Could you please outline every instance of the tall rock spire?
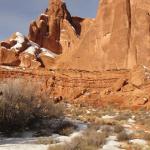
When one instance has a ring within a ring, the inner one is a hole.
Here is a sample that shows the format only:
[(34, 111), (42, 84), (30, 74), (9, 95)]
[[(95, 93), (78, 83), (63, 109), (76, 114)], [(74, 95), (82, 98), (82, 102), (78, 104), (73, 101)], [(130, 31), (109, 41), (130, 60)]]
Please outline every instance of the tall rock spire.
[(37, 43), (41, 46), (49, 49), (58, 54), (62, 53), (62, 47), (60, 43), (60, 35), (64, 20), (66, 20), (74, 29), (74, 25), (70, 14), (68, 10), (67, 9), (66, 4), (61, 0), (49, 0), (49, 5), (44, 14), (40, 14), (42, 15), (35, 21), (31, 23), (29, 31), (29, 39)]
[(76, 50), (74, 50), (72, 54), (66, 57), (60, 59), (64, 61), (59, 62), (60, 67), (67, 68), (86, 70), (99, 70), (122, 69), (131, 69), (136, 65), (140, 65), (150, 66), (150, 1), (144, 0), (100, 0), (99, 7), (94, 25), (92, 27), (88, 32)]

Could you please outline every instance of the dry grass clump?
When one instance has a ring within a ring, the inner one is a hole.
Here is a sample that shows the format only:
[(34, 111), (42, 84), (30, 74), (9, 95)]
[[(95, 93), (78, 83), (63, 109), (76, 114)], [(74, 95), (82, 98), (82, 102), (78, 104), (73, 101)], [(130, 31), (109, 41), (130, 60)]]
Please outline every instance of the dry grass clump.
[(131, 116), (130, 112), (122, 112), (116, 117), (114, 118), (119, 121), (128, 120)]
[(61, 135), (68, 136), (74, 132), (75, 128), (73, 125), (71, 126), (67, 126), (62, 129), (59, 133)]
[(88, 129), (87, 130), (83, 132), (82, 136), (74, 138), (70, 143), (60, 144), (57, 145), (52, 147), (51, 145), (49, 148), (49, 150), (95, 150), (101, 147), (102, 147), (103, 144), (105, 144), (105, 142), (107, 135), (106, 133), (101, 133), (103, 132), (98, 133), (96, 130)]
[(123, 132), (120, 132), (117, 136), (118, 141), (127, 141), (131, 138), (130, 137), (125, 131), (121, 131)]
[(150, 141), (150, 133), (145, 133), (147, 132), (143, 133), (143, 139), (146, 139), (144, 140)]
[(123, 131), (124, 131), (124, 127), (120, 125), (115, 125), (114, 127), (114, 131), (115, 133), (119, 133)]
[(51, 144), (55, 144), (56, 143), (53, 138), (49, 137), (51, 138), (39, 138), (38, 141), (34, 142), (37, 144), (45, 144), (43, 145)]
[(127, 149), (134, 150), (150, 150), (150, 147), (148, 146), (141, 145), (137, 144), (133, 144)]
[(37, 92), (38, 86), (30, 83), (26, 83), (27, 82), (20, 79), (15, 79), (17, 80), (8, 80), (7, 83), (0, 86), (0, 90), (2, 94), (0, 96), (0, 130), (3, 131), (11, 131), (19, 129), (23, 129), (34, 122), (39, 120), (49, 118), (58, 117), (62, 116), (63, 112), (63, 108), (61, 105), (53, 103), (46, 94), (40, 95), (36, 94), (39, 92)]
[(90, 129), (86, 129), (88, 130), (84, 131), (83, 136), (76, 138), (73, 140), (71, 145), (74, 145), (74, 149), (72, 150), (94, 150), (99, 148), (102, 147), (103, 144), (105, 144), (105, 142), (107, 135), (105, 132), (99, 132), (99, 134), (96, 130)]
[(84, 131), (83, 136), (83, 141), (89, 145), (96, 145), (94, 146), (99, 147), (105, 143), (105, 140), (108, 135), (106, 132), (97, 132), (96, 130), (90, 129), (86, 129), (88, 130)]

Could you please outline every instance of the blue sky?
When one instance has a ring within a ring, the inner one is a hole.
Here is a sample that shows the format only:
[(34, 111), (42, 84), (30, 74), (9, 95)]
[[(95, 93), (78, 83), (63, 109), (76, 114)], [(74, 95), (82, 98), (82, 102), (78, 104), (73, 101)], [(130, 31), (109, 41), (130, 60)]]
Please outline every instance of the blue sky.
[[(0, 40), (4, 39), (8, 37), (14, 32), (18, 31), (24, 34), (26, 34), (28, 33), (28, 29), (29, 23), (37, 17), (48, 5), (48, 0), (0, 0)], [(68, 8), (72, 15), (74, 15), (84, 17), (95, 17), (98, 4), (98, 1), (100, 0), (65, 0), (66, 3)]]

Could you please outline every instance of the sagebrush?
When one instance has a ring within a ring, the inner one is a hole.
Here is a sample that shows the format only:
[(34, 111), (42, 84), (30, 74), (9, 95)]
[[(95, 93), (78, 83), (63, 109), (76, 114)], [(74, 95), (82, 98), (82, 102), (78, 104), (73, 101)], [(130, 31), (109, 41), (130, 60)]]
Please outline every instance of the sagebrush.
[(52, 100), (50, 99), (46, 93), (42, 93), (42, 94), (38, 92), (40, 85), (36, 84), (34, 84), (31, 82), (26, 82), (20, 79), (12, 80), (13, 79), (6, 81), (5, 84), (1, 84), (0, 87), (0, 129), (3, 130), (14, 130), (24, 128), (29, 125), (36, 121), (43, 119), (55, 117), (59, 117), (63, 115), (63, 106), (60, 104), (54, 104)]

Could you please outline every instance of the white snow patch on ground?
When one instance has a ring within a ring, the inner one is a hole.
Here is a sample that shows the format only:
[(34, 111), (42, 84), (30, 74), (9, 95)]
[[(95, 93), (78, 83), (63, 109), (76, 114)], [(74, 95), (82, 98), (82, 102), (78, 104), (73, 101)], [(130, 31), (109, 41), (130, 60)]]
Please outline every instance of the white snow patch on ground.
[(44, 145), (30, 144), (16, 144), (18, 145), (13, 144), (9, 144), (7, 145), (0, 145), (0, 150), (47, 150), (49, 146), (48, 145)]
[(130, 124), (134, 124), (135, 122), (136, 121), (130, 118), (128, 120), (129, 125)]
[(126, 124), (124, 124), (123, 127), (126, 128), (132, 128), (132, 125)]
[(134, 131), (130, 129), (126, 128), (125, 131), (128, 135), (132, 134), (136, 131)]
[[(37, 137), (31, 138), (33, 137), (27, 138), (23, 137), (21, 138), (1, 138), (0, 141), (0, 150), (27, 150), (25, 149), (34, 150), (46, 150), (48, 149), (48, 145), (38, 144), (33, 144), (37, 141), (39, 141), (37, 140), (41, 138), (35, 138)], [(32, 134), (32, 133), (25, 133), (25, 136), (27, 136), (27, 135), (32, 136)], [(31, 134), (31, 135), (28, 135), (30, 134)]]
[(106, 139), (106, 143), (103, 147), (102, 150), (124, 150), (120, 148), (122, 144), (122, 143), (117, 141), (117, 137), (115, 136), (110, 136)]
[(65, 143), (71, 143), (72, 140), (77, 137), (81, 137), (82, 135), (82, 131), (78, 132), (75, 132), (69, 136), (60, 136), (56, 138), (57, 141)]
[(146, 141), (142, 139), (132, 139), (134, 140), (130, 140), (129, 142), (134, 144), (143, 145), (147, 145), (147, 141)]
[[(45, 139), (53, 138), (55, 142), (56, 141), (60, 143), (55, 144), (51, 144), (50, 146), (55, 147), (56, 145), (63, 144), (70, 143), (74, 138), (82, 136), (83, 131), (87, 128), (87, 124), (82, 123), (82, 122), (77, 120), (73, 120), (73, 123), (77, 126), (77, 130), (69, 136), (63, 136), (56, 134), (51, 135), (53, 136), (47, 137), (32, 137), (34, 134), (34, 132), (26, 132), (23, 134), (22, 134), (21, 138), (5, 138), (1, 137), (0, 140), (0, 150), (32, 150), (47, 150), (49, 146), (50, 145), (44, 145), (36, 144), (37, 140), (38, 142), (40, 138), (47, 140)], [(73, 119), (67, 118), (65, 119), (70, 120), (72, 120)]]
[(116, 117), (114, 116), (112, 116), (106, 115), (101, 117), (103, 118), (101, 119), (112, 119)]

